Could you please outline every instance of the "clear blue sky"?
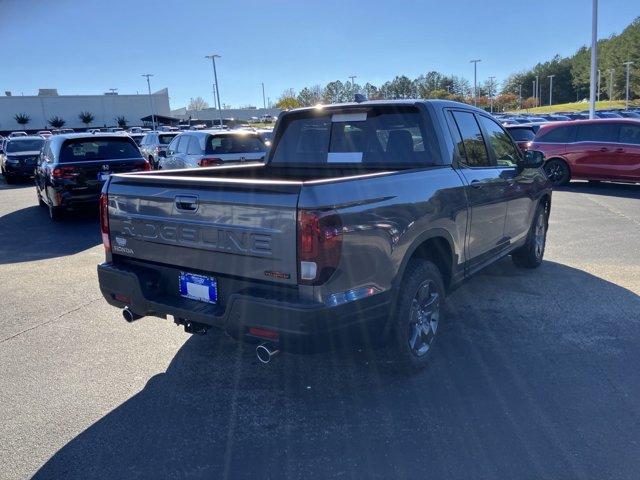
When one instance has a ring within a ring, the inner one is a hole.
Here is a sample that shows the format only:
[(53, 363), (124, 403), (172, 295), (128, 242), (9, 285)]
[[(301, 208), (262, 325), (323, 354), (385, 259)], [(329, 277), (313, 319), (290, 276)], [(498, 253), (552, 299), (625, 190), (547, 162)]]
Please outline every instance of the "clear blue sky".
[[(430, 70), (472, 78), (471, 58), (481, 58), (479, 81), (493, 75), (502, 80), (509, 74), (548, 59), (555, 54), (568, 55), (590, 40), (591, 0), (462, 0), (454, 1), (410, 0), (391, 1), (307, 0), (286, 1), (196, 0), (185, 1), (87, 0), (0, 0), (0, 47), (3, 53), (0, 65), (0, 91), (11, 90), (16, 95), (37, 93), (37, 88), (57, 88), (61, 94), (91, 94), (118, 88), (120, 93), (144, 92), (147, 87), (140, 73), (154, 73), (152, 88), (169, 87), (171, 108), (186, 106), (190, 97), (201, 96), (211, 103), (212, 68), (203, 55), (213, 52), (222, 55), (218, 67), (222, 103), (234, 105), (262, 104), (260, 81), (264, 81), (268, 95), (273, 101), (285, 90), (357, 75), (357, 82), (378, 84), (400, 73), (413, 77)], [(638, 0), (600, 0), (600, 38), (620, 31), (640, 13)]]

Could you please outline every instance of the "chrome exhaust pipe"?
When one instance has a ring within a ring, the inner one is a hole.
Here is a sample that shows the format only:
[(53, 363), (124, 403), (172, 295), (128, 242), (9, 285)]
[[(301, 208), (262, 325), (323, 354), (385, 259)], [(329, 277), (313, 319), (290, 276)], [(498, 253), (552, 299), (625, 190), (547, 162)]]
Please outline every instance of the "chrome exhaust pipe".
[(129, 323), (131, 323), (138, 319), (142, 318), (142, 316), (136, 314), (129, 309), (129, 307), (125, 307), (122, 311), (123, 318)]
[(274, 357), (281, 351), (273, 345), (268, 343), (264, 343), (256, 347), (256, 354), (259, 361), (264, 364), (268, 364), (271, 360)]

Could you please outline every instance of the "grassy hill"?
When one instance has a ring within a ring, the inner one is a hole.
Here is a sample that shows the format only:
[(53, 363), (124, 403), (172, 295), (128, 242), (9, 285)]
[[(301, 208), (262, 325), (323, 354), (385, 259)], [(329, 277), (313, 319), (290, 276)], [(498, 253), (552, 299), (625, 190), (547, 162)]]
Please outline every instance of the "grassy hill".
[[(510, 111), (510, 113), (548, 113), (559, 112), (584, 111), (589, 109), (589, 101), (583, 101), (581, 102), (576, 102), (561, 104), (555, 104), (551, 106), (543, 106), (534, 108)], [(596, 110), (617, 109), (625, 109), (625, 100), (615, 100), (613, 101), (604, 101), (596, 102)], [(636, 107), (640, 106), (640, 100), (635, 100), (630, 102), (630, 105)]]

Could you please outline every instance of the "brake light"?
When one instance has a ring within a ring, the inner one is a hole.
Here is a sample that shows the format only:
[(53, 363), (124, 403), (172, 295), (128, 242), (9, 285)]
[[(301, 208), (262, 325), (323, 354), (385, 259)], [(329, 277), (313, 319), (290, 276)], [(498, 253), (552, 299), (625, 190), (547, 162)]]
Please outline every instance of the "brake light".
[(201, 167), (208, 167), (213, 166), (222, 165), (223, 163), (222, 159), (218, 158), (203, 158), (198, 161), (198, 165)]
[(301, 283), (315, 285), (326, 282), (336, 269), (340, 260), (342, 239), (342, 224), (338, 215), (332, 211), (327, 212), (303, 210), (298, 211), (298, 244), (299, 278)]
[(57, 167), (53, 169), (51, 175), (53, 179), (72, 179), (79, 175), (75, 167), (71, 166), (60, 166), (62, 167)]
[(109, 227), (108, 210), (108, 195), (105, 193), (101, 193), (100, 198), (100, 222), (102, 238), (103, 244), (106, 252), (110, 252), (111, 248), (109, 235), (110, 231)]
[(151, 166), (149, 162), (146, 159), (142, 165), (141, 170), (142, 171), (149, 171), (151, 170)]

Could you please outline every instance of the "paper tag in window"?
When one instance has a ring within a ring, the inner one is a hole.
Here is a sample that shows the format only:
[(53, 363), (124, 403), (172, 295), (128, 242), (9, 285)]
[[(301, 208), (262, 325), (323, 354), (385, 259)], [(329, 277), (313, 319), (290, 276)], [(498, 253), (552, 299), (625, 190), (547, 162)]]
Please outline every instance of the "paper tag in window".
[(363, 153), (361, 152), (329, 152), (328, 154), (327, 163), (362, 163)]

